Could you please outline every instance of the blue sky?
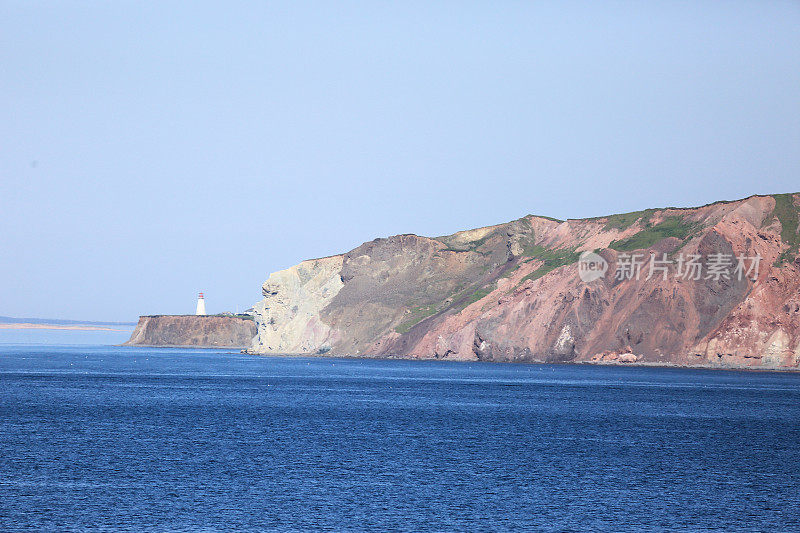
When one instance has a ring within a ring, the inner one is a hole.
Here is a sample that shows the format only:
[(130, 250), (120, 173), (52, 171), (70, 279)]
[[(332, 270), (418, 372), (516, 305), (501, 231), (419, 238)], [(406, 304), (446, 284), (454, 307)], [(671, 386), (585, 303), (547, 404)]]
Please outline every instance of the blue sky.
[(800, 2), (327, 2), (301, 3), (49, 2), (0, 0), (0, 315), (132, 321), (139, 314), (192, 312), (197, 291), (206, 292), (209, 312), (245, 309), (260, 298), (260, 285), (269, 273), (306, 259), (346, 251), (366, 240), (401, 233), (436, 235), (512, 220), (528, 213), (577, 218), (669, 205), (690, 206), (757, 193), (800, 191)]

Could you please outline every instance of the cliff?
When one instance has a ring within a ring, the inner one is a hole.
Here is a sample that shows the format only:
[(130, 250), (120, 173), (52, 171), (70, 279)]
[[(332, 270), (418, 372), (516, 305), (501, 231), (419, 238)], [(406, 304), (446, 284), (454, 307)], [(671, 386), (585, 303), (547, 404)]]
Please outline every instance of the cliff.
[(685, 366), (797, 368), (800, 363), (800, 271), (798, 221), (800, 194), (783, 194), (716, 203), (696, 208), (664, 208), (589, 219), (561, 221), (532, 215), (504, 224), (433, 238), (406, 234), (368, 242), (345, 254), (307, 261), (271, 275), (262, 287), (263, 299), (255, 307), (258, 332), (249, 350), (253, 353), (293, 353), (496, 361), (670, 364)]
[(206, 347), (227, 347), (244, 348), (250, 346), (257, 331), (256, 325), (253, 320), (236, 316), (224, 316), (166, 315), (154, 315), (152, 316), (141, 316), (137, 325), (129, 340), (123, 345), (132, 346), (183, 346)]

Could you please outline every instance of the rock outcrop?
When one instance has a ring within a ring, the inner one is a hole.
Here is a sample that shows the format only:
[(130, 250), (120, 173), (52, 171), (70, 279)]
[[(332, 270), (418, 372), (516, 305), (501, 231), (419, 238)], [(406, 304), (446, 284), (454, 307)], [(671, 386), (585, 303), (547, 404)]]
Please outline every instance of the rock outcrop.
[[(713, 204), (692, 209), (666, 208), (588, 219), (562, 221), (530, 215), (512, 222), (435, 238), (405, 235), (370, 241), (343, 255), (311, 260), (271, 275), (262, 288), (264, 299), (255, 306), (258, 333), (249, 349), (253, 353), (291, 353), (497, 361), (556, 362), (584, 362), (728, 367), (797, 368), (800, 363), (800, 271), (798, 221), (800, 194), (781, 194)], [(580, 276), (581, 254), (594, 251), (607, 270), (604, 276)]]
[(212, 315), (203, 316), (189, 315), (153, 315), (151, 316), (141, 316), (137, 325), (130, 338), (124, 345), (129, 346), (171, 346), (216, 347), (245, 348), (251, 346), (257, 331), (256, 323), (253, 319), (236, 316)]

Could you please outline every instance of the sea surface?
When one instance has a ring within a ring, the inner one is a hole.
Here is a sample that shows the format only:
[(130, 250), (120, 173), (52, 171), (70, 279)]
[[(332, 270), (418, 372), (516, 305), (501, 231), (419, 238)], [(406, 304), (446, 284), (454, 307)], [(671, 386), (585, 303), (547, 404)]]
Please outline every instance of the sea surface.
[(76, 346), (0, 346), (0, 531), (82, 531), (87, 530), (184, 531), (276, 530), (383, 531), (795, 531), (800, 530), (800, 374), (558, 365), (526, 365), (311, 358), (258, 357), (223, 351)]

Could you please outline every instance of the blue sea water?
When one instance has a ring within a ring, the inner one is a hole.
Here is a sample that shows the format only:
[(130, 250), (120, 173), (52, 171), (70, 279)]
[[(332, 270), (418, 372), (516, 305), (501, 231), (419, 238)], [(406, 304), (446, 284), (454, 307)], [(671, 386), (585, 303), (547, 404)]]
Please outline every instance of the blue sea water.
[(262, 357), (220, 351), (79, 346), (0, 346), (0, 530), (75, 531), (91, 530), (214, 531), (244, 530), (417, 531), (533, 530), (550, 531), (787, 531), (800, 528), (800, 374), (635, 368)]

